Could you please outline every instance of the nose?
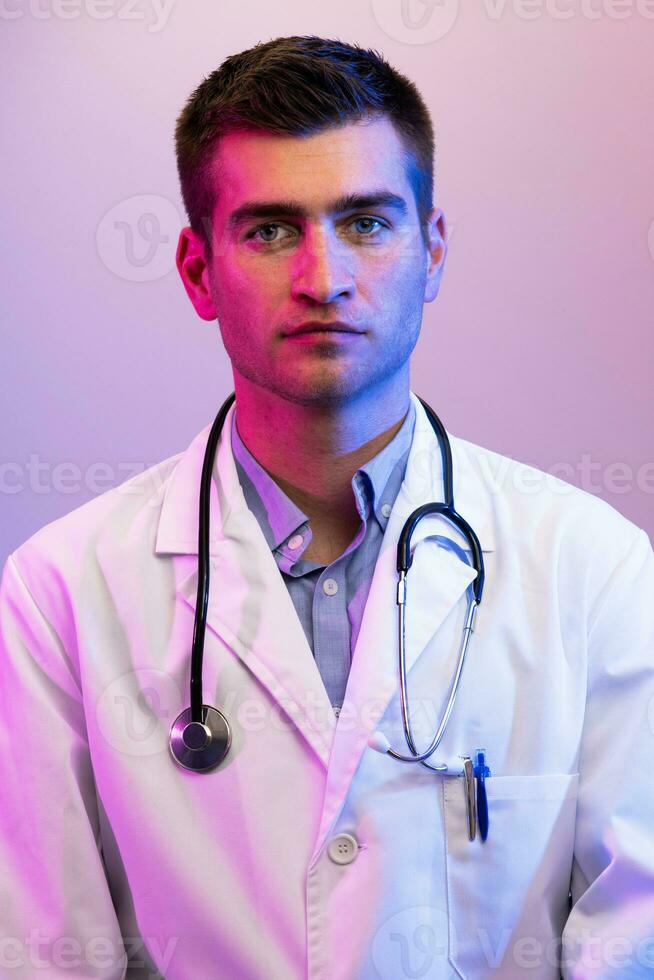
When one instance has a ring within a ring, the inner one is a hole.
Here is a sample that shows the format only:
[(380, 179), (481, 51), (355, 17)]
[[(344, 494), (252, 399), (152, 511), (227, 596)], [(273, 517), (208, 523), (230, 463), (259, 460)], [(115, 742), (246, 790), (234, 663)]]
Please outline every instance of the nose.
[(293, 299), (309, 301), (318, 304), (327, 304), (341, 298), (348, 298), (354, 295), (355, 287), (351, 264), (352, 257), (346, 246), (331, 229), (319, 228), (306, 229), (300, 244), (296, 249), (293, 260), (291, 291)]

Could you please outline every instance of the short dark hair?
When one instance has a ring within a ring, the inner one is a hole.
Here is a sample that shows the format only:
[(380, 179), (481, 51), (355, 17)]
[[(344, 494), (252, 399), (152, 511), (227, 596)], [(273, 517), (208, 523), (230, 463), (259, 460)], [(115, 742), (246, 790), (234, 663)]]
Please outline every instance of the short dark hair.
[(427, 217), (433, 205), (434, 134), (430, 114), (415, 84), (388, 64), (380, 53), (354, 44), (313, 36), (290, 36), (273, 39), (226, 58), (217, 70), (206, 76), (187, 101), (178, 118), (175, 131), (177, 166), (183, 199), (190, 224), (211, 254), (211, 218), (215, 201), (208, 169), (220, 137), (231, 131), (243, 129), (302, 136), (369, 117), (389, 116), (405, 147), (407, 173), (416, 201), (423, 238), (427, 242)]

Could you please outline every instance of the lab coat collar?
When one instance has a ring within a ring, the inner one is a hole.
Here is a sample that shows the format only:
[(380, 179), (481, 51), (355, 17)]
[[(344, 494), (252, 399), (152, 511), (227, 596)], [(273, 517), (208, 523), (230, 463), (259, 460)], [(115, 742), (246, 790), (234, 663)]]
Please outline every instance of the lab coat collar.
[[(155, 554), (198, 554), (198, 511), (200, 479), (205, 449), (212, 423), (208, 423), (195, 437), (186, 451), (182, 453), (165, 489), (157, 530)], [(442, 468), (435, 435), (418, 397), (411, 391), (410, 396), (416, 411), (415, 431), (403, 483), (395, 503), (393, 513), (408, 515), (415, 507), (432, 500), (443, 500)], [(494, 551), (492, 512), (488, 496), (492, 489), (482, 473), (473, 451), (474, 446), (448, 433), (453, 455), (453, 481), (456, 509), (476, 530), (484, 551)], [(217, 554), (220, 542), (229, 534), (230, 516), (247, 507), (239, 481), (229, 440), (220, 438), (211, 489), (210, 554)], [(430, 517), (417, 527), (413, 540), (417, 542), (432, 532), (435, 524), (439, 525), (438, 532), (465, 546), (460, 535), (443, 519)], [(228, 411), (223, 432), (230, 433), (235, 407), (234, 403)], [(216, 479), (219, 472), (223, 479)]]
[[(211, 651), (216, 637), (242, 661), (290, 718), (327, 771), (327, 789), (321, 824), (322, 839), (339, 810), (367, 740), (399, 686), (397, 659), (396, 550), (401, 527), (411, 512), (423, 503), (443, 499), (441, 460), (435, 435), (418, 397), (410, 393), (416, 412), (416, 424), (405, 475), (384, 534), (353, 656), (345, 697), (349, 706), (347, 723), (337, 721), (313, 655), (286, 586), (254, 515), (248, 510), (238, 479), (229, 439), (220, 438), (211, 488), (210, 552), (211, 568), (204, 664), (204, 701), (223, 708), (226, 686)], [(407, 645), (407, 672), (412, 667), (450, 611), (462, 597), (477, 574), (462, 557), (460, 534), (438, 515), (430, 515), (419, 523), (412, 538), (413, 563), (407, 579), (411, 629)], [(156, 538), (156, 554), (197, 555), (198, 498), (204, 450), (210, 429), (207, 425), (180, 458), (165, 489)], [(475, 461), (474, 448), (452, 437), (455, 501), (459, 513), (473, 525), (485, 552), (493, 549), (490, 492)], [(198, 575), (197, 563), (181, 557), (175, 561), (176, 592), (195, 612)], [(444, 666), (443, 689), (448, 688), (450, 663)], [(225, 421), (225, 432), (230, 432), (233, 404)], [(448, 548), (448, 538), (461, 547)]]

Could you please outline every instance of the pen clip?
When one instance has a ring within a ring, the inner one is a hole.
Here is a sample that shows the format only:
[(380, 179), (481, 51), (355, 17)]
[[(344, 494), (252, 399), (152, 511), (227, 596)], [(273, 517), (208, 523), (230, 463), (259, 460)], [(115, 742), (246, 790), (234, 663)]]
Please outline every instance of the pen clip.
[(470, 841), (474, 841), (476, 834), (477, 817), (476, 810), (474, 770), (472, 760), (467, 755), (463, 757), (463, 776), (467, 818), (468, 826), (468, 836)]

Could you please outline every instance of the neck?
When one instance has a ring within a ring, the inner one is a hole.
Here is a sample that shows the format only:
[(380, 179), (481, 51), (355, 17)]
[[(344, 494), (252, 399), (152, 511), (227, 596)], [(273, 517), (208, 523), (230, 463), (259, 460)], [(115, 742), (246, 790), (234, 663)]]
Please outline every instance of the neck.
[(238, 432), (246, 447), (283, 490), (309, 517), (350, 526), (359, 521), (350, 481), (357, 469), (380, 452), (394, 437), (401, 427), (409, 407), (408, 372), (393, 378), (382, 388), (364, 392), (358, 397), (333, 405), (308, 405), (290, 401), (261, 388), (234, 372)]

